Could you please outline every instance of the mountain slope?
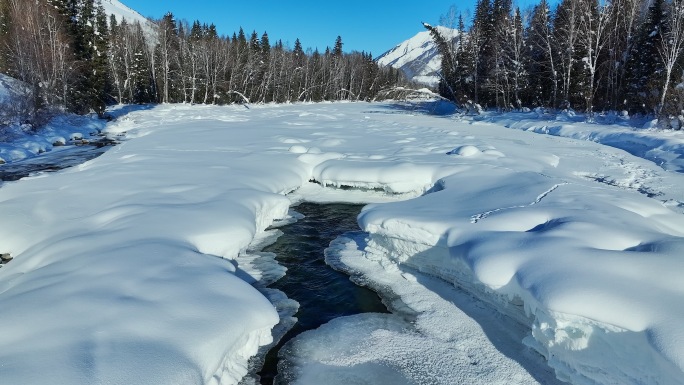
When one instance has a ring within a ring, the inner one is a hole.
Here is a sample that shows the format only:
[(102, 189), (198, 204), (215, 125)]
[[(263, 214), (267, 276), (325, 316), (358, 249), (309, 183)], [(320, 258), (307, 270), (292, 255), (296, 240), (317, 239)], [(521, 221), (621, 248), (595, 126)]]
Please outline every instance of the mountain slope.
[(121, 23), (124, 18), (130, 25), (136, 22), (140, 24), (147, 40), (148, 44), (152, 47), (157, 43), (157, 29), (155, 24), (149, 19), (141, 15), (141, 14), (127, 6), (118, 0), (101, 0), (101, 2), (106, 14), (115, 16), (118, 23)]
[(117, 0), (101, 0), (102, 5), (105, 11), (109, 15), (114, 15), (119, 23), (124, 19), (129, 23), (137, 21), (143, 26), (149, 23), (149, 20), (136, 11)]
[[(424, 31), (418, 33), (413, 37), (401, 43), (378, 58), (378, 63), (383, 66), (390, 66), (394, 68), (402, 70), (407, 77), (411, 80), (431, 86), (436, 86), (439, 81), (439, 72), (441, 64), (441, 55), (439, 55), (437, 48), (428, 31)], [(454, 40), (458, 38), (458, 31), (450, 28), (438, 26), (439, 32), (445, 36)]]

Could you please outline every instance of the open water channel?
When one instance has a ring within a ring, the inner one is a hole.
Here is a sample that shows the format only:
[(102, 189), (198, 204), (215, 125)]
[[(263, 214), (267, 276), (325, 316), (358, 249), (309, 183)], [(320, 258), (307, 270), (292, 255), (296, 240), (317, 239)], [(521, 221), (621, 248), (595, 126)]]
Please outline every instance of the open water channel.
[(294, 210), (305, 216), (294, 223), (280, 228), (284, 234), (273, 244), (263, 250), (275, 253), (277, 261), (288, 269), (286, 275), (269, 287), (283, 291), (288, 297), (300, 303), (299, 310), (296, 314), (298, 321), (295, 325), (267, 355), (264, 366), (260, 373), (262, 384), (272, 384), (277, 373), (278, 352), (284, 344), (302, 332), (316, 328), (335, 318), (362, 313), (388, 313), (387, 309), (376, 293), (367, 288), (359, 286), (351, 282), (348, 275), (334, 270), (325, 263), (324, 251), (335, 238), (349, 231), (358, 231), (357, 217), (362, 207), (361, 205), (340, 204), (322, 204), (302, 203)]

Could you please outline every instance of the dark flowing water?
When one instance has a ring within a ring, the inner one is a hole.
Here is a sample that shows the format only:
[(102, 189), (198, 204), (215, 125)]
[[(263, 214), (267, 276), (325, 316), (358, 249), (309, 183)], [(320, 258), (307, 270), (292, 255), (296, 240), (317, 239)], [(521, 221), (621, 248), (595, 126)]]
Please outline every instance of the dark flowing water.
[(99, 147), (89, 145), (81, 146), (67, 147), (44, 153), (38, 156), (6, 164), (0, 165), (0, 181), (15, 181), (38, 172), (46, 172), (55, 171), (78, 165), (97, 157), (109, 149), (108, 146)]
[(280, 228), (285, 233), (274, 243), (263, 251), (276, 253), (278, 262), (288, 268), (286, 275), (269, 287), (281, 290), (289, 297), (299, 302), (300, 308), (296, 315), (298, 322), (267, 355), (263, 369), (260, 373), (262, 384), (272, 384), (277, 371), (277, 355), (280, 348), (293, 337), (307, 330), (314, 329), (331, 320), (338, 317), (368, 312), (387, 313), (387, 309), (376, 293), (364, 287), (358, 286), (351, 282), (348, 275), (334, 270), (324, 262), (324, 250), (330, 242), (345, 232), (358, 230), (356, 218), (361, 209), (362, 205), (336, 204), (328, 204), (324, 205), (304, 203), (294, 208), (305, 217), (293, 224)]

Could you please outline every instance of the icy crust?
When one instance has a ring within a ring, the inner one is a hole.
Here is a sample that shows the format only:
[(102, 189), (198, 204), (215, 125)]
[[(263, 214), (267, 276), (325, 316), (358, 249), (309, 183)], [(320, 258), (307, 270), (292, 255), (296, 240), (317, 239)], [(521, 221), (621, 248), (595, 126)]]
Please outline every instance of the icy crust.
[(681, 303), (684, 286), (680, 278), (683, 270), (684, 232), (681, 216), (672, 212), (656, 201), (630, 193), (562, 182), (540, 174), (497, 170), (484, 179), (480, 170), (472, 169), (444, 179), (444, 189), (411, 201), (367, 206), (359, 217), (360, 227), (371, 234), (364, 250), (378, 260), (410, 267), (441, 278), (478, 295), (531, 327), (532, 335), (526, 342), (543, 354), (561, 379), (580, 384), (671, 384), (684, 383), (684, 357), (679, 342), (684, 333), (681, 322), (684, 312)]

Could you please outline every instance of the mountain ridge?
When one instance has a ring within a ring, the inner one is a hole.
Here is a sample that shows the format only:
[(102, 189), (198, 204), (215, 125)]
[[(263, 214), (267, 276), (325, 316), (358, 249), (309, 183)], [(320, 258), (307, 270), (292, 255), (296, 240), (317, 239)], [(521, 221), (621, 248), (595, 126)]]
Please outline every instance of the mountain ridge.
[[(438, 51), (437, 48), (428, 31), (421, 31), (412, 37), (398, 44), (393, 48), (380, 55), (377, 59), (378, 64), (385, 66), (389, 66), (401, 70), (406, 76), (410, 80), (433, 87), (437, 85), (440, 77), (439, 73), (441, 65), (441, 56)], [(457, 30), (441, 26), (436, 26), (440, 33), (453, 41), (457, 39), (460, 33)]]

